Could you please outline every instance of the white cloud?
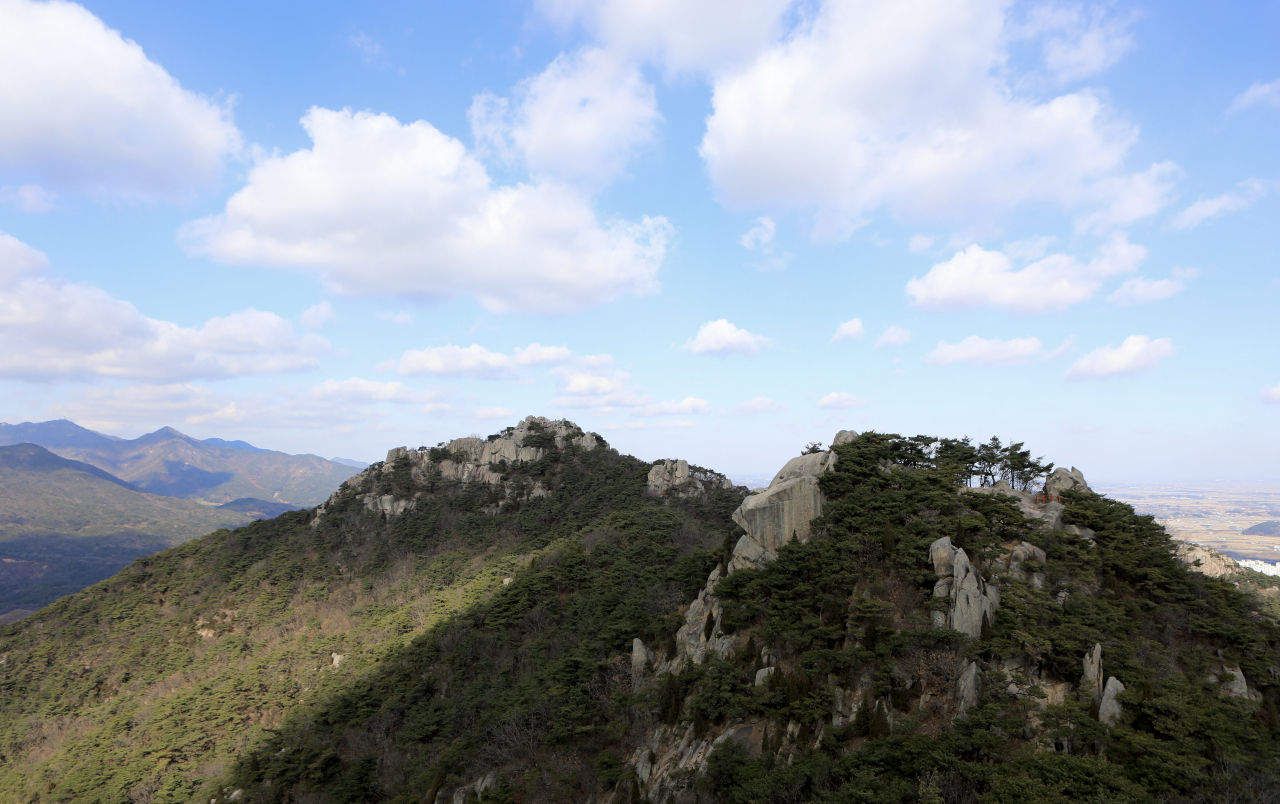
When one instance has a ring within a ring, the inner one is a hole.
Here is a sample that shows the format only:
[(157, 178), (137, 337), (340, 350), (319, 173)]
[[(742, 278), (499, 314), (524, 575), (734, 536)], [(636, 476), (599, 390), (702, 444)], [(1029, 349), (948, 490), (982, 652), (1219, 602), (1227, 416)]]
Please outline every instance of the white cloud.
[[(1107, 188), (1098, 182), (1123, 175), (1123, 160), (1137, 136), (1136, 128), (1108, 109), (1100, 95), (1084, 90), (1042, 100), (1019, 96), (1007, 66), (1011, 34), (1008, 3), (997, 0), (870, 0), (861, 3), (825, 2), (793, 32), (743, 68), (718, 75), (713, 88), (713, 109), (700, 150), (722, 199), (734, 208), (766, 206), (816, 211), (814, 238), (824, 240), (845, 238), (875, 210), (884, 208), (900, 220), (951, 220), (965, 225), (990, 226), (993, 219), (1026, 202), (1049, 202), (1072, 210), (1112, 204)], [(1054, 57), (1060, 71), (1091, 69), (1102, 62), (1084, 46)], [(1104, 37), (1108, 55), (1122, 51), (1114, 37)]]
[(760, 247), (767, 247), (771, 245), (775, 237), (775, 222), (768, 217), (759, 217), (752, 228), (745, 233), (740, 240), (741, 245), (750, 250), (754, 250)]
[(1067, 379), (1099, 378), (1117, 376), (1131, 376), (1152, 369), (1163, 359), (1172, 355), (1174, 351), (1171, 339), (1167, 338), (1152, 339), (1144, 335), (1130, 335), (1119, 347), (1111, 346), (1100, 347), (1083, 356), (1073, 364), (1066, 375)]
[(0, 187), (0, 203), (10, 204), (23, 212), (34, 213), (42, 213), (52, 210), (57, 199), (57, 194), (37, 185), (28, 184), (13, 188), (8, 186)]
[(708, 354), (720, 356), (735, 354), (752, 356), (772, 343), (769, 338), (751, 333), (732, 324), (725, 319), (706, 322), (700, 328), (696, 336), (685, 344), (684, 348), (698, 354)]
[(1269, 403), (1276, 404), (1280, 404), (1280, 383), (1276, 386), (1271, 388), (1263, 389), (1262, 394), (1263, 400)]
[(949, 365), (963, 362), (987, 365), (1014, 365), (1023, 364), (1042, 356), (1042, 345), (1040, 340), (1033, 337), (1004, 340), (994, 339), (985, 339), (978, 336), (969, 336), (955, 345), (942, 340), (928, 357), (928, 363), (935, 365)]
[(865, 329), (861, 318), (854, 318), (840, 324), (830, 340), (831, 344), (852, 339), (859, 339), (865, 334)]
[(376, 313), (376, 317), (380, 320), (402, 326), (410, 325), (415, 321), (411, 314), (404, 312), (398, 312), (382, 311)]
[(1177, 182), (1183, 177), (1183, 171), (1172, 162), (1164, 161), (1153, 165), (1144, 172), (1109, 177), (1099, 180), (1093, 189), (1103, 207), (1077, 220), (1076, 225), (1077, 232), (1109, 232), (1154, 215), (1170, 203), (1173, 199)]
[(1117, 234), (1101, 248), (1099, 254), (1088, 263), (1082, 263), (1075, 258), (1064, 254), (1052, 254), (1015, 271), (1010, 255), (973, 245), (947, 261), (935, 264), (924, 277), (910, 279), (905, 288), (914, 305), (928, 309), (971, 309), (988, 307), (1020, 314), (1056, 312), (1092, 297), (1106, 277), (1134, 271), (1147, 256), (1145, 247), (1129, 243), (1123, 235)]
[(1280, 79), (1267, 83), (1257, 82), (1253, 84), (1234, 100), (1228, 111), (1238, 111), (1258, 105), (1268, 105), (1280, 107)]
[(514, 415), (512, 411), (503, 407), (488, 407), (477, 409), (473, 414), (475, 418), (483, 420), (509, 418)]
[(770, 42), (780, 31), (781, 17), (795, 0), (704, 0), (695, 4), (673, 0), (602, 0), (537, 0), (536, 5), (546, 17), (562, 25), (581, 23), (598, 39), (620, 54), (633, 59), (657, 59), (673, 72), (697, 71), (714, 73), (751, 57)]
[(348, 37), (348, 43), (359, 53), (366, 64), (371, 64), (382, 59), (385, 55), (384, 47), (373, 37), (363, 32)]
[(758, 414), (779, 412), (786, 409), (786, 405), (766, 396), (755, 396), (734, 406), (732, 413), (739, 416), (749, 416)]
[(1127, 280), (1118, 287), (1111, 295), (1107, 297), (1107, 301), (1123, 306), (1133, 306), (1166, 299), (1175, 295), (1184, 289), (1185, 285), (1180, 279), (1174, 278), (1155, 280), (1150, 280), (1140, 275)]
[(710, 405), (706, 400), (688, 395), (679, 401), (656, 401), (632, 383), (630, 375), (625, 372), (611, 369), (611, 361), (582, 359), (569, 366), (559, 366), (551, 372), (558, 382), (558, 394), (551, 404), (556, 406), (579, 409), (592, 409), (601, 415), (609, 415), (624, 409), (633, 416), (647, 418), (710, 413)]
[(896, 326), (889, 326), (875, 341), (876, 347), (887, 346), (897, 346), (907, 344), (911, 339), (911, 335), (910, 331), (904, 328)]
[(337, 320), (337, 316), (331, 304), (327, 301), (323, 301), (304, 310), (300, 317), (300, 321), (304, 329), (313, 331), (318, 330), (327, 324)]
[(225, 212), (185, 224), (179, 237), (193, 253), (206, 253), (218, 261), (290, 267), (319, 274), (335, 291), (351, 295), (397, 295), (414, 298), (442, 298), (466, 293), (491, 312), (514, 310), (550, 313), (580, 310), (627, 293), (653, 293), (671, 229), (664, 217), (600, 223), (583, 192), (550, 181), (496, 187), (482, 165), (457, 141), (423, 121), (403, 125), (390, 116), (312, 108), (301, 121), (313, 140), (313, 148), (261, 158), (250, 172), (247, 185), (228, 200)]
[(366, 426), (372, 421), (387, 416), (385, 405), (423, 405), (422, 412), (436, 412), (450, 408), (439, 400), (444, 396), (440, 391), (411, 389), (398, 382), (376, 382), (354, 377), (344, 380), (327, 380), (310, 388), (282, 387), (268, 393), (237, 395), (190, 383), (132, 384), (125, 386), (99, 385), (82, 390), (71, 401), (50, 406), (48, 415), (67, 417), (87, 426), (108, 430), (140, 424), (150, 427), (171, 424), (232, 426), (236, 429), (295, 428), (314, 430), (344, 429), (356, 424)]
[(1108, 10), (1101, 6), (1084, 7), (1077, 5), (1045, 4), (1032, 9), (1022, 30), (1024, 36), (1042, 38), (1045, 65), (1051, 74), (1060, 81), (1069, 82), (1096, 75), (1116, 63), (1134, 44), (1128, 29), (1135, 19), (1133, 15), (1118, 17), (1109, 15)]
[(486, 93), (476, 96), (468, 114), (479, 149), (509, 160), (521, 160), (535, 176), (599, 187), (622, 173), (634, 154), (653, 142), (660, 117), (653, 88), (635, 65), (604, 49), (589, 49), (572, 55), (560, 54), (543, 72), (518, 84), (511, 100)]
[(242, 147), (228, 104), (218, 104), (182, 88), (161, 66), (149, 60), (140, 46), (110, 29), (84, 7), (73, 3), (8, 0), (0, 4), (0, 118), (0, 168), (17, 173), (48, 190), (143, 199), (182, 199), (194, 189), (213, 186), (221, 175), (225, 158)]
[(851, 393), (843, 392), (832, 392), (822, 398), (816, 403), (817, 407), (827, 409), (844, 409), (865, 406), (866, 402), (862, 399)]
[(1211, 198), (1201, 198), (1179, 213), (1173, 221), (1175, 227), (1181, 229), (1191, 229), (1210, 219), (1226, 214), (1247, 209), (1257, 200), (1268, 194), (1273, 188), (1273, 183), (1265, 182), (1251, 178), (1239, 183), (1236, 189)]
[(934, 237), (922, 234), (916, 234), (911, 237), (908, 243), (908, 251), (913, 254), (917, 254), (924, 253), (932, 247), (935, 241)]
[(135, 378), (162, 380), (226, 377), (284, 372), (317, 366), (317, 356), (330, 348), (327, 340), (315, 334), (298, 335), (290, 322), (273, 313), (251, 309), (210, 319), (198, 329), (146, 317), (131, 304), (94, 287), (64, 282), (48, 272), (46, 256), (9, 235), (0, 232), (0, 343), (0, 376), (42, 381), (99, 378)]
[(548, 347), (532, 342), (528, 347), (517, 347), (511, 355), (492, 351), (475, 343), (467, 347), (451, 345), (404, 351), (396, 366), (397, 372), (402, 375), (434, 374), (441, 375), (466, 375), (482, 379), (495, 379), (514, 376), (520, 367), (546, 365), (564, 362), (571, 357), (571, 351), (565, 347)]

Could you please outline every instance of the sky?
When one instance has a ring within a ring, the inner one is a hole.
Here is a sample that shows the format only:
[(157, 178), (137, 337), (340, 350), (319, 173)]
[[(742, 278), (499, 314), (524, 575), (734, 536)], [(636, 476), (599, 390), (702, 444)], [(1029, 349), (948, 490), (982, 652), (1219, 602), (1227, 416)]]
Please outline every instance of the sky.
[(844, 429), (1025, 442), (1034, 454), (1107, 482), (1280, 481), (1280, 6), (1280, 2), (1127, 4), (974, 0), (503, 0), (460, 3), (0, 2), (0, 420), (65, 419), (128, 438), (165, 426), (291, 452), (379, 461), (389, 448), (496, 432), (530, 414), (569, 419), (642, 459), (682, 458), (748, 482), (766, 481), (789, 458)]

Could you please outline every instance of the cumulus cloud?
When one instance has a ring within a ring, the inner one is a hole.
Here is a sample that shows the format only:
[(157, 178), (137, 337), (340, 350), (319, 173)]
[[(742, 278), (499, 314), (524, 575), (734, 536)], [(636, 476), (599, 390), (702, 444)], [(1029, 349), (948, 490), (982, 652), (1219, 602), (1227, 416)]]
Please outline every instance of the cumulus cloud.
[(1106, 300), (1121, 306), (1133, 306), (1171, 298), (1185, 288), (1184, 282), (1176, 277), (1158, 280), (1151, 280), (1141, 276), (1126, 279)]
[(229, 104), (215, 102), (184, 89), (159, 65), (149, 60), (139, 45), (121, 36), (80, 5), (58, 1), (8, 0), (0, 4), (0, 114), (6, 123), (0, 128), (0, 168), (30, 180), (31, 193), (70, 192), (140, 199), (182, 199), (196, 189), (214, 185), (221, 175), (225, 158), (241, 149), (241, 137), (232, 120)]
[(1027, 363), (1042, 355), (1042, 342), (1037, 338), (1032, 337), (1003, 340), (982, 338), (978, 336), (969, 336), (955, 345), (942, 340), (929, 355), (927, 359), (930, 364), (943, 366), (958, 363), (976, 363), (984, 365), (1015, 365)]
[(596, 38), (618, 53), (632, 59), (655, 59), (672, 72), (691, 71), (713, 73), (742, 62), (769, 44), (781, 30), (781, 19), (794, 0), (706, 0), (696, 3), (661, 0), (640, 3), (629, 0), (537, 0), (537, 6), (544, 16), (561, 25), (581, 24)]
[(606, 49), (594, 48), (570, 55), (561, 53), (543, 72), (518, 84), (510, 100), (486, 92), (475, 98), (468, 114), (479, 149), (508, 160), (522, 162), (535, 176), (599, 186), (622, 174), (633, 155), (653, 142), (660, 119), (654, 90), (635, 64)]
[(853, 407), (860, 407), (865, 406), (866, 401), (853, 394), (845, 392), (832, 392), (822, 398), (816, 403), (817, 407), (827, 409), (845, 409)]
[[(772, 45), (744, 67), (718, 74), (713, 86), (713, 108), (700, 149), (721, 199), (735, 208), (763, 206), (816, 211), (814, 238), (822, 240), (842, 239), (882, 207), (901, 220), (940, 220), (982, 226), (1023, 203), (1046, 202), (1074, 210), (1109, 206), (1122, 187), (1109, 189), (1103, 182), (1124, 175), (1124, 159), (1137, 137), (1137, 129), (1110, 110), (1100, 95), (1083, 89), (1042, 100), (1020, 96), (1006, 66), (1012, 33), (1008, 4), (999, 0), (871, 0), (859, 3), (825, 2), (789, 36)], [(1124, 34), (1114, 25), (1088, 22), (1081, 35), (1049, 48), (1054, 69), (1064, 75), (1096, 70), (1123, 51)]]
[(1234, 212), (1246, 209), (1273, 189), (1274, 184), (1251, 178), (1239, 183), (1236, 189), (1214, 197), (1199, 199), (1181, 212), (1173, 219), (1174, 227), (1181, 229), (1191, 229), (1210, 219)]
[(889, 346), (897, 346), (907, 344), (911, 339), (911, 335), (910, 331), (904, 328), (896, 326), (889, 326), (875, 341), (876, 347)]
[(325, 300), (304, 310), (300, 317), (300, 322), (305, 330), (318, 330), (327, 324), (337, 320), (336, 314), (331, 304)]
[(734, 406), (732, 411), (734, 415), (743, 416), (757, 415), (763, 413), (779, 412), (786, 409), (786, 405), (766, 396), (755, 396)]
[(1280, 107), (1280, 79), (1270, 82), (1256, 82), (1237, 97), (1229, 107), (1229, 111), (1240, 111), (1258, 105), (1267, 105)]
[(1076, 220), (1076, 231), (1105, 233), (1121, 228), (1156, 214), (1173, 200), (1177, 183), (1183, 177), (1183, 170), (1173, 163), (1166, 161), (1152, 165), (1148, 170), (1142, 172), (1109, 177), (1099, 180), (1093, 189), (1102, 207)]
[(604, 416), (623, 410), (635, 417), (646, 418), (658, 418), (676, 415), (705, 414), (710, 412), (710, 403), (698, 397), (687, 396), (679, 400), (665, 401), (656, 400), (633, 383), (628, 373), (614, 368), (607, 356), (594, 356), (590, 358), (576, 360), (572, 365), (558, 366), (551, 373), (557, 380), (557, 397), (551, 402), (555, 406), (580, 409), (591, 409)]
[(1045, 4), (1032, 9), (1020, 31), (1023, 36), (1042, 39), (1045, 67), (1059, 81), (1074, 81), (1098, 74), (1116, 63), (1134, 45), (1129, 29), (1135, 19), (1133, 14), (1118, 16), (1103, 6), (1084, 7), (1079, 5)]
[(396, 364), (397, 374), (406, 375), (433, 374), (438, 375), (469, 376), (481, 379), (497, 379), (515, 376), (521, 367), (551, 365), (564, 362), (573, 355), (567, 347), (553, 347), (532, 343), (526, 347), (517, 347), (511, 355), (492, 351), (478, 344), (462, 347), (450, 345), (405, 351)]
[(309, 149), (261, 158), (249, 173), (247, 185), (229, 199), (224, 212), (186, 224), (179, 237), (192, 253), (205, 253), (219, 261), (288, 267), (318, 274), (337, 292), (350, 295), (395, 295), (427, 299), (469, 294), (492, 313), (512, 310), (551, 313), (580, 310), (625, 294), (654, 292), (671, 227), (663, 217), (600, 222), (583, 191), (551, 181), (496, 186), (481, 163), (462, 144), (422, 120), (404, 125), (390, 116), (313, 108), (301, 120), (314, 144)]
[(751, 251), (761, 247), (767, 248), (774, 241), (776, 228), (773, 220), (767, 217), (759, 217), (752, 228), (745, 233), (740, 240), (741, 245)]
[(329, 350), (329, 343), (317, 334), (298, 335), (290, 322), (273, 313), (251, 309), (210, 319), (197, 329), (146, 317), (132, 305), (92, 286), (64, 282), (49, 272), (46, 256), (11, 236), (0, 232), (0, 339), (6, 347), (0, 351), (0, 376), (42, 381), (100, 378), (132, 378), (162, 380), (227, 377), (284, 372), (317, 366), (317, 356)]
[(1173, 342), (1168, 338), (1153, 339), (1144, 335), (1131, 335), (1124, 340), (1121, 345), (1100, 347), (1083, 356), (1073, 364), (1066, 375), (1066, 379), (1079, 379), (1132, 376), (1154, 368), (1160, 361), (1174, 354)]
[(345, 380), (331, 379), (310, 387), (282, 387), (266, 393), (234, 394), (191, 383), (140, 383), (123, 386), (99, 385), (81, 390), (72, 400), (49, 407), (49, 415), (66, 417), (91, 427), (108, 430), (139, 424), (152, 427), (169, 424), (233, 426), (238, 429), (289, 428), (327, 430), (342, 429), (388, 416), (385, 406), (421, 405), (424, 412), (450, 407), (440, 401), (444, 392), (409, 388), (398, 382), (376, 382), (353, 377)]
[(1060, 311), (1092, 297), (1107, 277), (1134, 271), (1147, 255), (1146, 248), (1131, 243), (1121, 234), (1116, 234), (1104, 245), (1093, 260), (1083, 263), (1071, 256), (1060, 253), (1041, 258), (1018, 270), (1009, 254), (972, 245), (947, 261), (935, 264), (925, 276), (911, 279), (905, 288), (914, 305), (927, 309), (973, 309), (987, 307), (1019, 314), (1032, 314)]
[(831, 344), (852, 339), (859, 339), (865, 334), (865, 329), (861, 318), (854, 318), (840, 324), (830, 340)]
[(700, 328), (696, 336), (685, 344), (684, 348), (697, 354), (707, 354), (719, 356), (726, 356), (734, 354), (753, 356), (772, 342), (769, 338), (751, 333), (732, 324), (725, 319), (706, 322)]

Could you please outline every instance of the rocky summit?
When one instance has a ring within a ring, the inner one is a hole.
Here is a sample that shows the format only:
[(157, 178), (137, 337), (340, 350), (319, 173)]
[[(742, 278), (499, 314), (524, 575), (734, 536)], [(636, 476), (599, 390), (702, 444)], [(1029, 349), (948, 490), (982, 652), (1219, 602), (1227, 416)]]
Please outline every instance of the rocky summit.
[(1183, 559), (1158, 523), (1092, 491), (1081, 471), (1044, 464), (1017, 444), (846, 431), (786, 462), (765, 489), (749, 490), (682, 458), (639, 461), (568, 421), (532, 417), (487, 438), (460, 438), (433, 447), (395, 448), (316, 507), (214, 534), (138, 561), (114, 577), (0, 629), (0, 799), (27, 802), (598, 802), (1162, 802), (1273, 801), (1280, 793), (1280, 628), (1258, 587)]

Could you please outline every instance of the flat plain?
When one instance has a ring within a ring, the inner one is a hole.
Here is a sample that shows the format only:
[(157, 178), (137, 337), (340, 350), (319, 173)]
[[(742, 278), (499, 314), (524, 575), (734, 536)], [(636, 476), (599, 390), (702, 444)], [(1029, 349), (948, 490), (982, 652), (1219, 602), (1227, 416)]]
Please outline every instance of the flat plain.
[(1096, 491), (1131, 504), (1138, 513), (1152, 515), (1176, 538), (1209, 547), (1237, 559), (1255, 559), (1271, 562), (1280, 561), (1280, 536), (1241, 535), (1243, 530), (1269, 520), (1280, 520), (1280, 483), (1206, 482), (1178, 484), (1143, 484), (1093, 483)]

